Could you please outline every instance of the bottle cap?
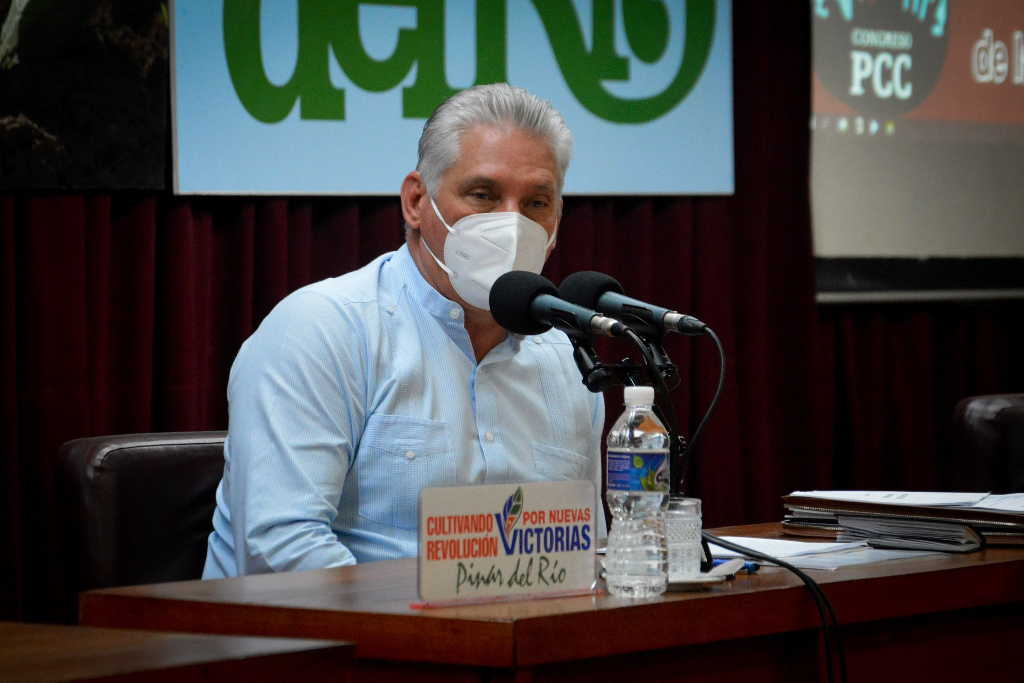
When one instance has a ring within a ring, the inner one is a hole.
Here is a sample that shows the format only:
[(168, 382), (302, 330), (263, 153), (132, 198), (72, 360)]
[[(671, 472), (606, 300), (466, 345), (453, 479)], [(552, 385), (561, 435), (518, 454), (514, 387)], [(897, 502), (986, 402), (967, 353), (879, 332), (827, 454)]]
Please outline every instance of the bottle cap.
[(647, 386), (628, 386), (624, 388), (624, 403), (628, 406), (653, 405), (655, 393), (653, 387)]

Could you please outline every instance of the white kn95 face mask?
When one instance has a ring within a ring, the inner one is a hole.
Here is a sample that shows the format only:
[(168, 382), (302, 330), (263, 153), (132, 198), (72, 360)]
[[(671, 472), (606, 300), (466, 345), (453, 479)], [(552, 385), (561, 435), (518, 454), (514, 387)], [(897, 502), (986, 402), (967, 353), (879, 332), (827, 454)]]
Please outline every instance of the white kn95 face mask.
[(444, 246), (444, 262), (438, 259), (424, 238), (423, 243), (439, 267), (446, 272), (455, 291), (470, 306), (489, 311), (489, 293), (494, 282), (502, 275), (512, 270), (540, 273), (546, 259), (547, 250), (554, 241), (554, 232), (550, 237), (541, 225), (517, 212), (497, 212), (469, 214), (460, 219), (452, 226), (448, 225), (431, 197), (431, 204), (435, 213), (449, 233)]

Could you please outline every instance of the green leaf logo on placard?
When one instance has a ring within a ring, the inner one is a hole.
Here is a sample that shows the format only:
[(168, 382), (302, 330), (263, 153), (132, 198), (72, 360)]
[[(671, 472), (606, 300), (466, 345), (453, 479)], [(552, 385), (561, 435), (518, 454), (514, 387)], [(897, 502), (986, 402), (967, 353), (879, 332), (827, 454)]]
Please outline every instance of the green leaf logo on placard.
[(503, 507), (502, 514), (502, 518), (506, 537), (510, 535), (511, 531), (515, 526), (521, 516), (524, 498), (521, 486), (516, 488), (515, 493), (507, 499)]

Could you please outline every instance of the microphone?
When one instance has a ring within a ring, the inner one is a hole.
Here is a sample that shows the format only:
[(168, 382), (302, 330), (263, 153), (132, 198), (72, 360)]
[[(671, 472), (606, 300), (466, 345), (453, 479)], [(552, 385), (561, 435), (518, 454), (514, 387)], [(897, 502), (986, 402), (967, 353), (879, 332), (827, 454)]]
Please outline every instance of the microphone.
[(608, 336), (621, 336), (627, 332), (626, 326), (614, 319), (600, 314), (593, 310), (568, 302), (558, 297), (558, 290), (551, 281), (540, 275), (525, 271), (511, 271), (502, 275), (494, 282), (489, 295), (490, 310), (496, 321), (511, 332), (527, 335), (543, 333), (553, 327), (557, 327), (572, 336), (598, 334)]
[(695, 317), (643, 302), (624, 295), (622, 285), (611, 276), (594, 271), (580, 271), (567, 276), (561, 284), (559, 291), (561, 298), (578, 305), (588, 307), (622, 320), (639, 332), (650, 335), (668, 331), (689, 335), (701, 335), (707, 332), (707, 325)]

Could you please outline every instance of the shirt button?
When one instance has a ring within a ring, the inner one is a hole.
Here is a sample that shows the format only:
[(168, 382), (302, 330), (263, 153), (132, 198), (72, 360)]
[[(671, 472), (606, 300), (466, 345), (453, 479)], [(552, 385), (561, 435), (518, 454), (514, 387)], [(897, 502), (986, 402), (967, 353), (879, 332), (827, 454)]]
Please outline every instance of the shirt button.
[(457, 319), (460, 317), (461, 313), (460, 309), (456, 308), (454, 308), (449, 311), (449, 315), (452, 320)]
[(416, 457), (416, 453), (411, 450), (407, 450), (404, 455), (406, 459), (411, 460), (412, 460)]
[(493, 442), (495, 438), (494, 434), (489, 431), (485, 433), (484, 437), (487, 442)]

